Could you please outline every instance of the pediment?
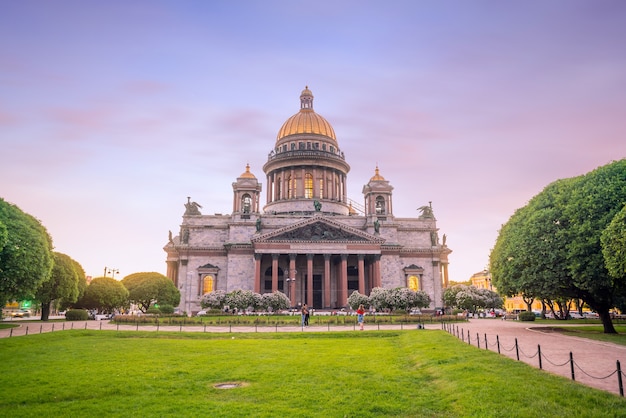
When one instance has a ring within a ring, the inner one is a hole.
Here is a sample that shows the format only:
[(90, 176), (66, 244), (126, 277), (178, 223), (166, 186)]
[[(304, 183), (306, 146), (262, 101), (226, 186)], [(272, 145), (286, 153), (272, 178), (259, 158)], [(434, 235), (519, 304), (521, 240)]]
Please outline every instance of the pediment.
[(376, 235), (372, 235), (336, 221), (332, 221), (323, 217), (315, 217), (315, 218), (300, 222), (257, 237), (251, 240), (254, 242), (339, 242), (364, 243), (376, 243), (381, 245), (385, 240)]

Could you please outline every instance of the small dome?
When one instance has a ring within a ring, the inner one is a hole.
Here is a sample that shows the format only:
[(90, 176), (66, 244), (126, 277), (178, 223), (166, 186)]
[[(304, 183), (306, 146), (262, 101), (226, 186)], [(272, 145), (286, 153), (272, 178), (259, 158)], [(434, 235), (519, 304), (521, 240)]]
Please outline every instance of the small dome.
[(246, 166), (246, 170), (245, 172), (241, 174), (239, 178), (245, 178), (256, 179), (256, 177), (250, 171), (250, 167), (248, 163)]
[(375, 173), (375, 175), (369, 180), (372, 181), (385, 181), (385, 179), (384, 177), (380, 175), (378, 166), (376, 166)]
[(301, 108), (299, 112), (288, 119), (281, 128), (277, 136), (277, 141), (289, 135), (302, 134), (316, 134), (328, 137), (336, 142), (336, 136), (334, 130), (328, 121), (313, 110), (313, 95), (307, 85), (302, 92), (300, 98), (301, 104)]

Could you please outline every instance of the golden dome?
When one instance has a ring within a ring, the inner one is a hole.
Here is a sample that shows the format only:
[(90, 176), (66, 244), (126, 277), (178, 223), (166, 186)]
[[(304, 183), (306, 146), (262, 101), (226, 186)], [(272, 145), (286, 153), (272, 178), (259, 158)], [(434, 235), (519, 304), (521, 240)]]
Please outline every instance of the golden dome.
[(376, 166), (375, 173), (375, 175), (369, 180), (372, 181), (385, 181), (385, 179), (384, 177), (380, 175), (378, 166)]
[(239, 178), (245, 178), (256, 179), (256, 177), (250, 171), (250, 167), (248, 163), (246, 166), (246, 170), (245, 172), (241, 174)]
[(334, 130), (328, 121), (313, 110), (313, 95), (307, 85), (302, 92), (300, 98), (301, 104), (301, 108), (299, 112), (288, 119), (281, 128), (277, 136), (277, 141), (287, 136), (297, 134), (316, 134), (328, 137), (336, 141), (336, 138)]

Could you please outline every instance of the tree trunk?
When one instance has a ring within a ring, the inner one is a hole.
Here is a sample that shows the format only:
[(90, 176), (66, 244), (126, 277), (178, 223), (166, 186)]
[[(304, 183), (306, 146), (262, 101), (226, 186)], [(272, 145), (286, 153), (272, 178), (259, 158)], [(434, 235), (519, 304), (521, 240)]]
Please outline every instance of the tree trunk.
[(49, 302), (42, 302), (41, 307), (41, 320), (44, 321), (48, 321), (50, 313), (50, 309), (51, 303)]
[(612, 322), (612, 319), (610, 315), (609, 309), (598, 309), (598, 314), (603, 323), (604, 331), (605, 334), (617, 334), (617, 333)]

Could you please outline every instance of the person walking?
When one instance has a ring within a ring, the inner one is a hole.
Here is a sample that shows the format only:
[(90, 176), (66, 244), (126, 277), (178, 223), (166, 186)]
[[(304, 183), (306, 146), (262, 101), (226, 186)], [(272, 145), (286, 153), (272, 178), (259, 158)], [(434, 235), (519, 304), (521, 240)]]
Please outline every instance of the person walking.
[(309, 316), (309, 312), (307, 304), (306, 303), (302, 305), (301, 311), (302, 321), (302, 325), (303, 327), (308, 326)]
[(361, 303), (358, 308), (356, 312), (357, 312), (357, 319), (360, 327), (360, 331), (364, 329), (364, 318), (365, 312), (364, 307)]

